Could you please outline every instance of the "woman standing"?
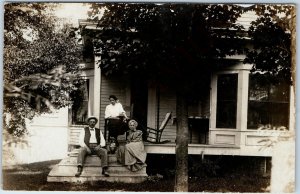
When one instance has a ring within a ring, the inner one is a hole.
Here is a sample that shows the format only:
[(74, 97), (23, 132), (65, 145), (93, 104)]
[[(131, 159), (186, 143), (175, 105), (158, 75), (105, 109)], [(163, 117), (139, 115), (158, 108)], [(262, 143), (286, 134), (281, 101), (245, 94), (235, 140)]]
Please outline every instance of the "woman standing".
[(120, 146), (117, 151), (117, 156), (118, 162), (122, 164), (127, 166), (131, 171), (137, 171), (141, 169), (146, 166), (145, 162), (147, 153), (145, 152), (142, 137), (142, 131), (136, 129), (138, 125), (138, 124), (135, 120), (131, 120), (128, 122), (129, 130), (130, 128), (129, 134), (127, 138), (127, 142), (125, 146)]

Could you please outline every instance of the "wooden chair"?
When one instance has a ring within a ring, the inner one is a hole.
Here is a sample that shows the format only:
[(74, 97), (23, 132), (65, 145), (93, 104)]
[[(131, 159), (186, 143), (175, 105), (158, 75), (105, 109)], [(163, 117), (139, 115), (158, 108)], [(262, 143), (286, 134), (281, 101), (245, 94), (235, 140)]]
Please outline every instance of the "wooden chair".
[(147, 127), (147, 137), (146, 141), (152, 143), (159, 144), (166, 143), (170, 142), (170, 140), (166, 140), (162, 141), (161, 140), (162, 133), (171, 117), (171, 112), (167, 113), (158, 130), (153, 128)]

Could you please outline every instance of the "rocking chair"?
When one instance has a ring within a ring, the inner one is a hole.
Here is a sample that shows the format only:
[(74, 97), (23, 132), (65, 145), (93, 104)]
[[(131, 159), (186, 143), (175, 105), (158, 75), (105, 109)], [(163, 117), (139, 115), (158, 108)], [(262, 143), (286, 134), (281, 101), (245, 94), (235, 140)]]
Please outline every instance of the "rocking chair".
[(169, 140), (167, 140), (161, 141), (161, 136), (163, 132), (163, 131), (171, 117), (171, 112), (170, 112), (168, 113), (167, 113), (159, 128), (160, 129), (156, 129), (148, 127), (147, 128), (147, 137), (146, 141), (152, 143), (158, 144), (167, 143), (171, 141)]

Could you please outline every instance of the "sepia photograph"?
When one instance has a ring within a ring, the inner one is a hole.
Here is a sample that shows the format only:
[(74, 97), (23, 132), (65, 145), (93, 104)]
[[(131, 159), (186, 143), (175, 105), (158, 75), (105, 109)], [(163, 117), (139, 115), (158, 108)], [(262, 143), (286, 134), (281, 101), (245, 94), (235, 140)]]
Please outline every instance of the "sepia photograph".
[(127, 2), (3, 2), (3, 97), (2, 164), (1, 191), (90, 191), (113, 192), (191, 192), (214, 193), (295, 193), (296, 86), (296, 3), (250, 4), (183, 2)]

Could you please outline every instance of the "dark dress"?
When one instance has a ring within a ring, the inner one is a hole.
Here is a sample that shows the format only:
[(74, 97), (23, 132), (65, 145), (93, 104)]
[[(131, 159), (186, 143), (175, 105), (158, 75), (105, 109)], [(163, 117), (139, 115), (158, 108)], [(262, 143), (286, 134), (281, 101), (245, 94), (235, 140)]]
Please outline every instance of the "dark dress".
[(128, 130), (128, 128), (127, 121), (123, 121), (124, 119), (124, 117), (120, 117), (122, 116), (119, 117), (114, 119), (108, 119), (108, 130), (110, 134), (108, 135), (111, 137), (115, 137), (113, 138), (117, 139), (117, 136), (122, 135)]

